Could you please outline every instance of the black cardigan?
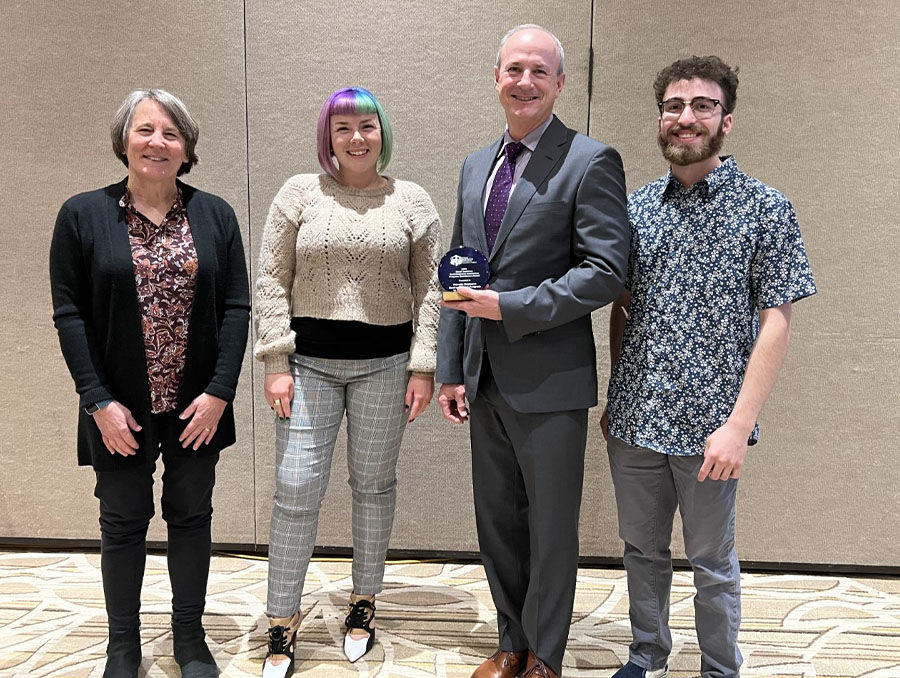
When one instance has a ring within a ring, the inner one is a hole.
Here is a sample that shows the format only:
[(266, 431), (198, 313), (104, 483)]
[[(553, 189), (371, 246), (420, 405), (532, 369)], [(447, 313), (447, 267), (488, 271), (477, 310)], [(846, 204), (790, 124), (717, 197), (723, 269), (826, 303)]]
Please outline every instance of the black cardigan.
[[(113, 470), (145, 463), (147, 450), (162, 442), (152, 419), (144, 344), (125, 209), (119, 205), (127, 184), (125, 180), (104, 188), (74, 196), (64, 203), (58, 214), (50, 250), (50, 279), (55, 323), (62, 351), (80, 397), (78, 428), (78, 463), (100, 470)], [(239, 227), (233, 209), (222, 199), (179, 182), (198, 258), (198, 269), (190, 322), (184, 370), (178, 398), (178, 414), (203, 391), (228, 402), (213, 439), (196, 453), (189, 449), (184, 454), (213, 454), (236, 442), (232, 407), (248, 335), (250, 305), (247, 270)], [(129, 408), (143, 430), (134, 434), (140, 446), (137, 454), (129, 457), (108, 453), (97, 426), (82, 407), (112, 398)]]

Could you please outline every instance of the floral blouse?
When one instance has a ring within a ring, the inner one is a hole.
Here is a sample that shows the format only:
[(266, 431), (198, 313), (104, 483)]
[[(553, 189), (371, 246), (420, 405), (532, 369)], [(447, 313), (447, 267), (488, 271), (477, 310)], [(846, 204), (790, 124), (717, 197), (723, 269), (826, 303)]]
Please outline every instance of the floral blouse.
[(124, 207), (128, 226), (141, 319), (152, 412), (161, 413), (176, 409), (188, 340), (188, 331), (198, 264), (196, 251), (186, 211), (180, 193), (161, 224), (157, 226), (133, 207), (131, 192), (127, 189), (119, 205)]

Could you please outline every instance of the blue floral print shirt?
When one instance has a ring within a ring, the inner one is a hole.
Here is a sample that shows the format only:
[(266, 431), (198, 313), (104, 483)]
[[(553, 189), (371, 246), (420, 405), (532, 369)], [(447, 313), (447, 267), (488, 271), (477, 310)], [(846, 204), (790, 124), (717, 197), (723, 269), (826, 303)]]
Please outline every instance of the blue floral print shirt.
[[(706, 438), (726, 421), (736, 401), (759, 326), (759, 310), (774, 307), (814, 294), (816, 289), (793, 207), (782, 193), (741, 172), (730, 155), (721, 165), (687, 190), (670, 173), (630, 194), (628, 207), (632, 228), (632, 246), (626, 285), (632, 296), (621, 352), (610, 381), (608, 395), (610, 434), (628, 443), (672, 455), (703, 455)], [(748, 443), (755, 444), (759, 434), (756, 426)]]

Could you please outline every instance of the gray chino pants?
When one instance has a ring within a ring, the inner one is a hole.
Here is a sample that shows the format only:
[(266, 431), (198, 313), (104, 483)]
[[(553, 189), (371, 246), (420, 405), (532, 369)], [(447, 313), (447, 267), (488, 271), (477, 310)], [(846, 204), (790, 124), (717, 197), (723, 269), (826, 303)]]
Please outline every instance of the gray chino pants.
[(630, 646), (630, 660), (645, 669), (656, 670), (665, 666), (673, 645), (668, 624), (672, 569), (670, 545), (675, 509), (679, 508), (682, 518), (686, 555), (692, 566), (697, 591), (694, 601), (696, 631), (701, 652), (701, 674), (703, 678), (730, 678), (738, 676), (742, 658), (736, 643), (741, 617), (740, 596), (740, 572), (735, 546), (736, 480), (697, 482), (697, 476), (704, 456), (674, 456), (631, 445), (611, 436), (608, 443), (610, 467), (616, 495), (620, 536), (625, 543), (624, 562), (627, 574), (633, 641)]

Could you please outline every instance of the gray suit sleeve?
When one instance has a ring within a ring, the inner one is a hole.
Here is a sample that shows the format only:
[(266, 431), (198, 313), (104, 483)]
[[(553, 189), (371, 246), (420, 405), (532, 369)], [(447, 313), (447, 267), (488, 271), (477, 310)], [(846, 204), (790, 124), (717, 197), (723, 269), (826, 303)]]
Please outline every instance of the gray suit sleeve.
[(616, 299), (622, 290), (626, 273), (631, 234), (627, 212), (627, 200), (623, 164), (617, 150), (604, 145), (590, 160), (576, 192), (573, 220), (573, 253), (578, 263), (559, 278), (546, 280), (538, 285), (499, 293), (503, 327), (510, 341), (516, 341), (528, 334), (553, 328), (572, 321)]
[[(439, 383), (461, 384), (464, 380), (463, 362), (465, 326), (466, 318), (463, 312), (441, 307), (437, 344), (437, 363), (435, 375), (435, 380)], [(463, 210), (462, 191), (467, 158), (462, 165), (459, 178), (456, 210), (450, 243), (451, 249), (462, 245), (462, 214)]]

